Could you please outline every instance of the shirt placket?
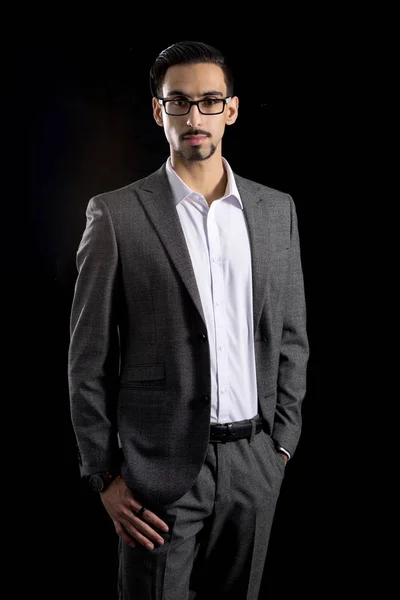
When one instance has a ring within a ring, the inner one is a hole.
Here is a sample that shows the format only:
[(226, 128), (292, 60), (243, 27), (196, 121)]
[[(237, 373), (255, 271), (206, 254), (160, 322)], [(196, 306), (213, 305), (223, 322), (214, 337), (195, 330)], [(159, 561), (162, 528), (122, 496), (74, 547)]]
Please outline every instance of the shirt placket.
[(209, 244), (209, 254), (212, 285), (212, 300), (215, 330), (215, 347), (217, 379), (217, 418), (220, 423), (225, 421), (229, 413), (229, 389), (228, 366), (227, 337), (226, 300), (225, 295), (224, 274), (222, 248), (219, 229), (217, 223), (216, 216), (216, 204), (213, 203), (210, 208), (207, 219), (207, 223)]

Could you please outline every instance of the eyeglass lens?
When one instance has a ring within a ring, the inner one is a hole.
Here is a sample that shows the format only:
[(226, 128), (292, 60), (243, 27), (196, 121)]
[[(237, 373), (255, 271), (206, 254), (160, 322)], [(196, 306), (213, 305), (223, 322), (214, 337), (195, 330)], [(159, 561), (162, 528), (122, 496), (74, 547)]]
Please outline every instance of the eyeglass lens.
[[(201, 113), (206, 114), (217, 114), (223, 111), (224, 104), (224, 100), (220, 99), (203, 99), (205, 100), (197, 101), (197, 105)], [(167, 114), (174, 115), (183, 115), (188, 113), (191, 107), (192, 103), (188, 101), (184, 100), (169, 100), (165, 102), (165, 107)]]

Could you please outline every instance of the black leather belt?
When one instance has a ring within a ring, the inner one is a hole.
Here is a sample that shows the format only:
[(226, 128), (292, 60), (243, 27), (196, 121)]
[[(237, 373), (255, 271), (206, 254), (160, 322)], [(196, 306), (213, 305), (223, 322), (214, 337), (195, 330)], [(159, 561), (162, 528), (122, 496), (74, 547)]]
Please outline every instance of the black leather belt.
[(224, 443), (246, 438), (250, 438), (262, 430), (262, 419), (258, 416), (253, 419), (237, 422), (221, 424), (216, 424), (214, 423), (210, 425), (210, 442)]

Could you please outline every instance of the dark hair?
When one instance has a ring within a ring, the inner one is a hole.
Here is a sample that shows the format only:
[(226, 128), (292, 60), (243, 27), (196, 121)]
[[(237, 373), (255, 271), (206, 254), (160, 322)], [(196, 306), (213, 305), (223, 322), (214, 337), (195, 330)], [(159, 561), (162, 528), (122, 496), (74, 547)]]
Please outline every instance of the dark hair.
[(161, 51), (150, 70), (150, 86), (151, 92), (154, 97), (160, 97), (165, 75), (169, 67), (180, 64), (195, 64), (207, 62), (218, 65), (223, 70), (228, 96), (233, 96), (233, 75), (230, 67), (224, 55), (217, 49), (203, 42), (191, 41), (181, 41), (174, 44)]

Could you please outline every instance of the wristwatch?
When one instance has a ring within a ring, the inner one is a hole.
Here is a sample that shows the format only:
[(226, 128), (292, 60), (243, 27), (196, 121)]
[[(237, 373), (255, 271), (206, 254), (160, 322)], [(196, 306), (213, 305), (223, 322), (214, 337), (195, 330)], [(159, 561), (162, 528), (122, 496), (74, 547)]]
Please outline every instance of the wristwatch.
[(108, 471), (102, 471), (104, 472), (99, 472), (89, 475), (89, 486), (92, 491), (97, 492), (101, 492), (105, 490), (108, 486), (117, 476), (117, 474), (112, 473)]

